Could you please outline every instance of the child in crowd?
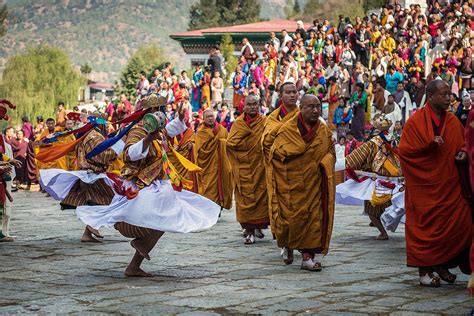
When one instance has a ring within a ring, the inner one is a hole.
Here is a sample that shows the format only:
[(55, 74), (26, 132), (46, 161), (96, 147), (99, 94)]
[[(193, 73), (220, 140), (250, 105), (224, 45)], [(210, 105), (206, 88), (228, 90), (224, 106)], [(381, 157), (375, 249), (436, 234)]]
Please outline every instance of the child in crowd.
[(352, 111), (351, 107), (347, 104), (346, 103), (344, 96), (340, 96), (338, 99), (338, 106), (335, 111), (333, 119), (333, 125), (334, 123), (336, 125), (337, 135), (339, 139), (341, 136), (345, 136), (350, 129), (349, 124), (352, 118)]

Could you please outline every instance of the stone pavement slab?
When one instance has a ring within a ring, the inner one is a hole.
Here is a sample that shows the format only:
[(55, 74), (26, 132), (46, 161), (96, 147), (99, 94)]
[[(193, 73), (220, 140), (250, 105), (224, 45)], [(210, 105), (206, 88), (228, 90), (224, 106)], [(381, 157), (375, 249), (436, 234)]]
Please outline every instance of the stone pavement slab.
[(373, 314), (380, 315), (468, 315), (474, 307), (474, 301), (468, 296), (466, 288), (468, 277), (459, 273), (457, 285), (444, 285), (438, 289), (422, 288), (417, 283), (417, 270), (406, 267), (404, 231), (402, 226), (388, 241), (375, 241), (376, 229), (368, 227), (368, 220), (360, 208), (337, 205), (334, 230), (329, 254), (323, 258), (323, 271), (315, 273), (300, 270), (300, 255), (296, 253), (294, 265), (284, 266), (280, 253), (268, 230), (264, 239), (253, 245), (244, 245), (241, 230), (235, 219), (234, 210), (226, 211), (216, 226), (204, 232), (186, 234), (165, 234), (151, 254), (152, 260), (144, 263), (144, 269), (157, 275), (150, 279), (124, 278), (123, 271), (133, 252), (128, 240), (112, 229), (104, 230), (105, 242), (98, 244), (84, 244), (79, 241), (84, 225), (77, 220), (73, 211), (61, 211), (57, 202), (38, 192), (20, 192), (14, 194), (15, 202), (13, 210), (12, 233), (18, 237), (17, 242), (0, 244), (0, 256), (2, 263), (0, 270), (0, 313), (37, 314), (63, 313), (193, 315), (231, 315), (247, 314), (280, 315), (296, 314), (357, 315)]

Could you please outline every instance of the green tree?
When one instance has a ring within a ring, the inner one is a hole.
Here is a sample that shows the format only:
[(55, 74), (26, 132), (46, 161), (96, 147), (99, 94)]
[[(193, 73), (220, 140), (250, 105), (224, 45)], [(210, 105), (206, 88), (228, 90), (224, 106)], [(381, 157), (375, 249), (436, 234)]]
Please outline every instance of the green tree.
[(48, 117), (54, 115), (58, 101), (64, 101), (67, 107), (71, 108), (77, 102), (78, 98), (79, 88), (85, 84), (85, 80), (75, 68), (73, 67), (69, 58), (61, 49), (52, 47), (42, 46), (44, 47), (28, 48), (24, 54), (12, 56), (7, 63), (3, 75), (3, 79), (0, 85), (0, 92), (2, 96), (8, 99), (17, 105), (17, 109), (12, 112), (12, 117), (13, 123), (19, 123), (22, 116), (27, 116), (30, 118), (36, 115), (41, 115)]
[(161, 66), (168, 61), (165, 56), (163, 50), (155, 45), (140, 46), (137, 51), (131, 56), (121, 74), (120, 79), (120, 83), (117, 89), (119, 93), (124, 93), (128, 95), (132, 101), (137, 97), (135, 88), (141, 71), (145, 71), (148, 77), (151, 77), (154, 69)]
[(337, 23), (339, 14), (349, 17), (354, 20), (356, 16), (362, 17), (365, 13), (363, 5), (360, 1), (348, 0), (327, 0), (323, 2), (319, 0), (308, 0), (305, 5), (303, 11), (295, 17), (304, 21), (311, 21), (315, 18), (327, 18), (333, 23)]
[(7, 23), (8, 13), (7, 6), (5, 3), (0, 9), (0, 37), (4, 36), (6, 34), (7, 30)]
[(234, 72), (237, 65), (238, 60), (237, 59), (234, 55), (235, 48), (233, 42), (233, 40), (230, 34), (227, 33), (222, 36), (220, 45), (220, 49), (223, 56), (225, 60), (226, 66), (227, 75), (224, 81), (225, 82), (227, 82), (227, 80), (233, 72)]
[(219, 26), (226, 26), (240, 24), (252, 23), (260, 21), (260, 5), (259, 1), (251, 0), (201, 0), (190, 8), (190, 21), (188, 25), (188, 29), (191, 30), (207, 28)]
[(291, 20), (293, 19), (301, 13), (300, 11), (299, 2), (296, 0), (291, 0), (293, 1), (288, 1), (286, 5), (283, 9), (287, 19)]
[(216, 0), (200, 0), (200, 2), (193, 5), (190, 9), (190, 18), (188, 26), (188, 29), (191, 30), (201, 29), (209, 27), (217, 26), (219, 25), (220, 15), (216, 8)]
[(91, 68), (88, 64), (87, 61), (85, 64), (80, 66), (80, 71), (83, 75), (87, 75), (91, 73), (92, 69)]

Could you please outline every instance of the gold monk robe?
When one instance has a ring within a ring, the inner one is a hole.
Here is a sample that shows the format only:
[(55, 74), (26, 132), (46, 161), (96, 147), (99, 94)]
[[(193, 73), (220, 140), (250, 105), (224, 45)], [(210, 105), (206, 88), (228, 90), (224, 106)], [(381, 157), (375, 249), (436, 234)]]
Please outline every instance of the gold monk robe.
[[(170, 140), (171, 144), (177, 152), (192, 162), (195, 163), (193, 147), (194, 147), (193, 140), (194, 142), (194, 133), (192, 129), (188, 128), (185, 132), (181, 134)], [(168, 158), (179, 174), (184, 177), (184, 178), (193, 182), (193, 187), (190, 191), (197, 193), (198, 192), (197, 177), (197, 173), (189, 171), (181, 164), (174, 154), (170, 151), (168, 154)]]
[(278, 185), (274, 187), (276, 204), (272, 206), (273, 225), (272, 232), (276, 235), (278, 246), (318, 253), (327, 254), (332, 233), (335, 202), (335, 187), (334, 176), (335, 152), (331, 129), (319, 121), (310, 131), (301, 125), (301, 114), (291, 119), (280, 128), (270, 152), (274, 182)]
[(266, 187), (264, 160), (261, 144), (261, 139), (266, 118), (258, 114), (254, 119), (244, 114), (237, 118), (233, 124), (226, 144), (228, 157), (232, 167), (237, 221), (246, 229), (267, 228), (269, 223), (268, 198)]
[[(95, 182), (90, 184), (86, 184), (79, 180), (74, 184), (66, 198), (61, 203), (62, 206), (71, 206), (75, 207), (83, 205), (106, 205), (110, 204), (114, 196), (114, 192), (110, 186), (102, 179), (100, 179)], [(95, 173), (101, 173), (106, 172), (109, 167), (118, 155), (110, 148), (90, 159), (86, 159), (85, 156), (101, 143), (105, 140), (104, 136), (94, 129), (77, 145), (76, 152), (79, 170), (84, 170), (91, 171)]]
[[(401, 176), (400, 162), (391, 149), (384, 142), (380, 136), (375, 136), (353, 151), (346, 158), (346, 166), (354, 170), (370, 172), (375, 173), (381, 176), (394, 177)], [(364, 211), (370, 216), (380, 218), (385, 209), (391, 205), (391, 195), (384, 199), (378, 199), (371, 201), (364, 201)]]
[(195, 149), (196, 164), (203, 169), (197, 176), (198, 182), (198, 190), (199, 194), (208, 198), (223, 208), (230, 209), (232, 205), (232, 182), (231, 167), (226, 152), (226, 141), (228, 134), (226, 129), (216, 122), (215, 128), (209, 128), (204, 125), (195, 136)]
[(288, 114), (286, 110), (283, 105), (273, 111), (267, 118), (264, 125), (264, 130), (262, 136), (262, 149), (264, 156), (264, 163), (266, 174), (266, 181), (268, 198), (269, 210), (269, 214), (272, 233), (274, 230), (272, 219), (272, 207), (275, 202), (274, 183), (272, 175), (272, 166), (270, 158), (270, 150), (274, 142), (277, 133), (281, 127), (281, 126), (299, 113), (299, 109), (297, 108), (290, 112)]
[[(77, 162), (77, 156), (75, 151), (70, 152), (64, 156), (64, 159), (66, 163), (66, 170), (70, 171), (74, 171), (79, 170), (79, 168)], [(72, 142), (76, 140), (76, 137), (72, 134), (65, 136), (58, 139), (58, 144), (63, 144)]]
[[(57, 160), (45, 163), (41, 162), (37, 160), (36, 163), (38, 175), (39, 178), (39, 170), (42, 169), (59, 169), (68, 170), (67, 161), (65, 155)], [(57, 146), (62, 144), (59, 141), (47, 146), (43, 146), (41, 145), (35, 149), (35, 154), (38, 154), (42, 149), (43, 148), (49, 148), (49, 146)], [(36, 140), (38, 141), (50, 134), (50, 133), (46, 128), (37, 138)], [(59, 132), (63, 130), (60, 128), (55, 128), (54, 132)]]

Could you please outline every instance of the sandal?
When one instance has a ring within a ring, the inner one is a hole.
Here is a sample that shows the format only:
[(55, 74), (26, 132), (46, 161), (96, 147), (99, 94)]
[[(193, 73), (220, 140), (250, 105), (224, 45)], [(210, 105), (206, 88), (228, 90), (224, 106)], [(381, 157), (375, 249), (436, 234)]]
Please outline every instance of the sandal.
[(444, 281), (450, 284), (454, 284), (456, 281), (457, 276), (456, 275), (449, 272), (450, 271), (440, 266), (436, 266), (434, 267), (433, 268), (435, 273)]
[(255, 237), (251, 234), (250, 234), (246, 236), (244, 243), (245, 244), (249, 245), (250, 244), (254, 244), (255, 242)]
[(309, 259), (307, 260), (302, 260), (301, 269), (305, 270), (318, 272), (322, 270), (322, 263), (316, 260), (313, 261), (313, 259)]
[(440, 278), (432, 273), (433, 272), (424, 271), (425, 273), (424, 275), (419, 277), (419, 281), (421, 286), (428, 287), (434, 287), (436, 288), (441, 286), (440, 279)]
[(288, 265), (292, 264), (294, 259), (293, 254), (293, 250), (289, 248), (285, 247), (284, 247), (281, 254), (283, 258), (284, 263), (287, 265)]

